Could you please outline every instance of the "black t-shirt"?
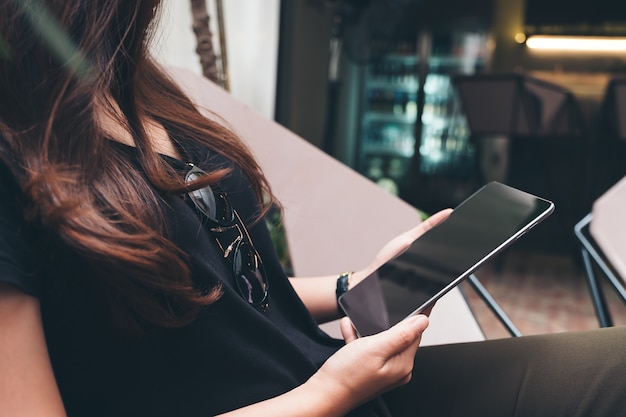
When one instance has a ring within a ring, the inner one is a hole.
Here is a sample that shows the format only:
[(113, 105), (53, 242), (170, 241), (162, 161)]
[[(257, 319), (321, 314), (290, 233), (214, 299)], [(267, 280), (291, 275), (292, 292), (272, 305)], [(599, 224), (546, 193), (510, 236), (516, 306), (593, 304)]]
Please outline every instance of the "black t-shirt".
[[(202, 228), (200, 218), (180, 196), (164, 196), (162, 207), (168, 222), (169, 238), (189, 255), (192, 277), (197, 282), (209, 277), (223, 281), (223, 296), (203, 311), (191, 325), (174, 329), (154, 329), (142, 338), (130, 338), (112, 328), (106, 309), (102, 304), (94, 274), (80, 256), (57, 242), (51, 246), (47, 230), (24, 220), (20, 204), (20, 191), (6, 168), (0, 164), (0, 281), (12, 283), (40, 300), (47, 344), (55, 374), (68, 414), (74, 416), (207, 416), (231, 410), (279, 395), (305, 382), (343, 342), (331, 338), (320, 330), (292, 288), (275, 253), (269, 233), (263, 221), (251, 225), (259, 207), (246, 177), (236, 168), (219, 184), (249, 228), (250, 236), (264, 263), (270, 283), (268, 311), (261, 311), (244, 300), (235, 287), (229, 264), (208, 232)], [(206, 170), (231, 165), (226, 159), (212, 152), (204, 152), (204, 157), (194, 162)], [(116, 144), (131, 158), (136, 158), (136, 149)], [(163, 156), (175, 165), (174, 159)]]

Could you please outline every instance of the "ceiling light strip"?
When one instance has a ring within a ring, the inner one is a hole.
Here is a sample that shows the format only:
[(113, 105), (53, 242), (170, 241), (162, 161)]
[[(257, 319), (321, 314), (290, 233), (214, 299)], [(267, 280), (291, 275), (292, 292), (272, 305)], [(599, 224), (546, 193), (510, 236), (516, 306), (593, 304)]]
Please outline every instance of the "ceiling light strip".
[(534, 35), (526, 38), (526, 46), (531, 49), (542, 50), (580, 51), (614, 52), (619, 51), (626, 52), (626, 37), (588, 37), (578, 36), (574, 37), (560, 36)]

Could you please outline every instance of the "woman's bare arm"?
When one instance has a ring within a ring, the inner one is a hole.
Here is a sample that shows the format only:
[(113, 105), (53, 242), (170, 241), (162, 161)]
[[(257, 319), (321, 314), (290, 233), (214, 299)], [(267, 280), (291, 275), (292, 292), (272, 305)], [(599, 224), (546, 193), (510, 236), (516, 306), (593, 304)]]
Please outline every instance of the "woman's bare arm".
[(7, 284), (0, 284), (0, 415), (16, 417), (26, 416), (31, 417), (43, 416), (48, 417), (66, 416), (65, 411), (52, 369), (45, 341), (38, 300)]

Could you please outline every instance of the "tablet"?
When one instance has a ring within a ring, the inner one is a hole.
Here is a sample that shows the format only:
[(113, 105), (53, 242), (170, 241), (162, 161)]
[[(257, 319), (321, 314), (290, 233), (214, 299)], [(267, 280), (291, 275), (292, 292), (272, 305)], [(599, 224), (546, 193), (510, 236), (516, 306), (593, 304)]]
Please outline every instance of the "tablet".
[(440, 298), (474, 272), (486, 261), (503, 250), (554, 211), (554, 204), (547, 200), (497, 182), (491, 182), (480, 189), (456, 207), (447, 219), (421, 236), (401, 255), (387, 263), (341, 296), (337, 302), (352, 322), (359, 336), (366, 336), (385, 330), (402, 319), (414, 314), (424, 312)]

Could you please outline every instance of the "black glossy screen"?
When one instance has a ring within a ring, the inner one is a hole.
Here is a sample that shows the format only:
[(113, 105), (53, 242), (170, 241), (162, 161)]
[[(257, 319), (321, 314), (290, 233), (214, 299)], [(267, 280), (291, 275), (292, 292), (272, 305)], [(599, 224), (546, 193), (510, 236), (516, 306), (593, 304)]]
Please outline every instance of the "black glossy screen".
[(457, 207), (446, 221), (419, 237), (406, 252), (382, 267), (374, 274), (349, 291), (342, 297), (341, 304), (362, 336), (379, 332), (416, 311), (421, 311), (473, 272), (492, 255), (499, 252), (552, 212), (553, 206), (551, 202), (499, 183), (493, 182), (485, 186)]

